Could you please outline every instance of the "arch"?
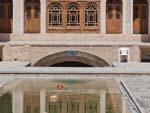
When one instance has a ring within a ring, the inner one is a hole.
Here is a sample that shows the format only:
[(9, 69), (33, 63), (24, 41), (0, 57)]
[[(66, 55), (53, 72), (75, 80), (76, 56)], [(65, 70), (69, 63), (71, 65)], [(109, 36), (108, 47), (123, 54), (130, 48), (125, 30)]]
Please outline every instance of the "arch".
[(149, 8), (148, 3), (148, 1), (146, 0), (134, 0), (133, 5), (133, 33), (136, 34), (147, 34), (148, 32), (148, 6)]
[(58, 2), (53, 2), (49, 4), (48, 9), (48, 25), (49, 27), (56, 26), (61, 26), (62, 24), (62, 5)]
[(67, 4), (67, 26), (80, 26), (80, 5), (76, 2), (71, 2)]
[(98, 26), (98, 5), (94, 2), (90, 2), (86, 4), (85, 7), (85, 26)]
[(39, 33), (40, 31), (40, 9), (41, 11), (40, 4), (40, 0), (25, 0), (24, 5), (24, 25), (25, 33)]
[(11, 33), (12, 32), (13, 18), (13, 0), (0, 0), (0, 33)]
[(107, 0), (106, 5), (107, 9), (106, 10), (106, 32), (111, 34), (122, 33), (122, 14), (123, 16), (122, 7), (122, 0)]
[(112, 65), (103, 59), (91, 54), (79, 51), (74, 51), (70, 50), (72, 51), (65, 51), (57, 53), (50, 55), (47, 56), (43, 58), (36, 62), (33, 66), (40, 67), (47, 67), (51, 66), (50, 67), (56, 64), (62, 63), (65, 62), (76, 62), (88, 65), (92, 67), (109, 67)]

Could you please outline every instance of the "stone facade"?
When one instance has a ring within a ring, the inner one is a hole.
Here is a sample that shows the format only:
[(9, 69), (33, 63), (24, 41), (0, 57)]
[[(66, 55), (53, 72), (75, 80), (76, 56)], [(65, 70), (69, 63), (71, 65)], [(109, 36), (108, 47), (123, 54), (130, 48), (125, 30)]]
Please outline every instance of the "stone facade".
[[(16, 60), (21, 61), (27, 61), (32, 63), (33, 64), (37, 61), (43, 57), (54, 54), (55, 53), (72, 50), (81, 51), (89, 53), (97, 56), (105, 60), (110, 63), (114, 62), (118, 62), (118, 49), (121, 47), (129, 47), (130, 51), (130, 62), (140, 62), (142, 58), (141, 57), (141, 50), (143, 51), (145, 50), (140, 48), (149, 48), (149, 43), (144, 43), (150, 41), (150, 35), (148, 34), (143, 35), (141, 34), (133, 34), (133, 18), (133, 0), (124, 0), (122, 1), (123, 7), (123, 30), (122, 34), (106, 34), (106, 0), (104, 0), (100, 1), (100, 26), (100, 33), (76, 33), (78, 34), (70, 33), (46, 33), (46, 0), (41, 0), (41, 18), (40, 22), (41, 24), (40, 26), (41, 32), (37, 34), (30, 34), (24, 33), (24, 0), (13, 0), (13, 30), (12, 34), (0, 34), (0, 38), (2, 41), (6, 41), (6, 43), (2, 43), (2, 47), (1, 56), (4, 61), (12, 61)], [(150, 28), (150, 21), (149, 23), (149, 30)], [(150, 18), (150, 13), (149, 15), (149, 20)], [(150, 4), (150, 0), (148, 3)], [(149, 32), (150, 34), (150, 29)]]

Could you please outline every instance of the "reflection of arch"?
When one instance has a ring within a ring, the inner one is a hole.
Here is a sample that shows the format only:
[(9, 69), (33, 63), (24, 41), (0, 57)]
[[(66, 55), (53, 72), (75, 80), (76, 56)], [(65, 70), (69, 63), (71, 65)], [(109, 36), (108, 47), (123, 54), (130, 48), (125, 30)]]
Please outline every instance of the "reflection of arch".
[(54, 65), (59, 63), (68, 62), (80, 62), (80, 63), (88, 65), (94, 67), (106, 67), (111, 66), (108, 62), (103, 59), (91, 54), (83, 52), (77, 51), (65, 51), (63, 52), (57, 53), (50, 55), (47, 56), (41, 59), (33, 65), (39, 67), (41, 67), (41, 66), (45, 67)]
[(133, 29), (134, 33), (139, 33), (144, 34), (148, 33), (148, 1), (146, 0), (134, 0), (133, 11)]
[(0, 32), (3, 33), (11, 33), (12, 32), (12, 28), (13, 16), (13, 1), (11, 0), (0, 0)]
[(121, 33), (122, 31), (122, 0), (107, 0), (106, 7), (107, 5), (106, 15), (107, 13), (106, 28), (107, 33)]
[(24, 16), (25, 32), (28, 33), (36, 33), (40, 32), (40, 0), (25, 0), (24, 7), (24, 12), (25, 10)]

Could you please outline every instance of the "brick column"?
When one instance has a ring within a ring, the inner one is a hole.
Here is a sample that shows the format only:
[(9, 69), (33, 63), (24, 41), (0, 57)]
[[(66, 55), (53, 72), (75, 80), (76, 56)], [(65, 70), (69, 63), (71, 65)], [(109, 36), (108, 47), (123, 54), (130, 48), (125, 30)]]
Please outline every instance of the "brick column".
[(43, 88), (40, 92), (40, 113), (45, 113), (46, 111), (46, 92)]
[(100, 113), (106, 113), (106, 94), (105, 90), (101, 90), (103, 91), (100, 91)]
[(46, 0), (41, 0), (41, 12), (40, 25), (40, 32), (43, 34), (47, 33), (46, 32)]
[(23, 113), (23, 108), (24, 104), (23, 106), (24, 96), (23, 92), (20, 88), (19, 90), (13, 90), (12, 95), (12, 107), (13, 113)]
[(24, 32), (24, 0), (13, 0), (13, 34), (23, 34)]
[(101, 6), (100, 9), (100, 20), (101, 20), (100, 24), (101, 28), (100, 26), (101, 30), (100, 28), (102, 34), (105, 34), (106, 32), (106, 0), (101, 0), (100, 5)]

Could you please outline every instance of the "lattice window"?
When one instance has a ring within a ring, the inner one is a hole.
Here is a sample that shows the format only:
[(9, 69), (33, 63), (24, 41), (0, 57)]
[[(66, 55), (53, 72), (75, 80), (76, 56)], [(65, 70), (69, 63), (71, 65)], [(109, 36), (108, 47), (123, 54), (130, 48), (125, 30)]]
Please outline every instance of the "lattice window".
[(75, 2), (71, 2), (73, 3), (69, 3), (67, 6), (67, 26), (79, 26), (80, 24), (80, 17), (79, 8), (79, 4)]
[(98, 9), (96, 3), (90, 3), (86, 6), (85, 13), (85, 25), (88, 26), (97, 26), (98, 24)]
[(60, 3), (54, 2), (56, 3), (51, 3), (49, 9), (49, 19), (48, 17), (49, 21), (49, 26), (61, 26), (62, 24), (62, 7)]

